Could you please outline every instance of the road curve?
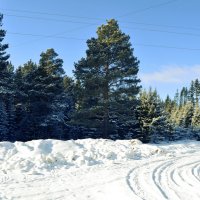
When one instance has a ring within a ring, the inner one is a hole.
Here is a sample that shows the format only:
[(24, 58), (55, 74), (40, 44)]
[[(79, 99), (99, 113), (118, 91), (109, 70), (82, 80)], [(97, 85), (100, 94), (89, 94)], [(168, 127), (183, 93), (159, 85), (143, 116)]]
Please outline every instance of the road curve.
[(136, 167), (129, 171), (127, 175), (127, 183), (129, 187), (132, 191), (139, 199), (146, 200), (163, 200), (167, 199), (174, 200), (200, 200), (200, 153), (195, 153), (173, 158), (168, 158), (144, 163)]

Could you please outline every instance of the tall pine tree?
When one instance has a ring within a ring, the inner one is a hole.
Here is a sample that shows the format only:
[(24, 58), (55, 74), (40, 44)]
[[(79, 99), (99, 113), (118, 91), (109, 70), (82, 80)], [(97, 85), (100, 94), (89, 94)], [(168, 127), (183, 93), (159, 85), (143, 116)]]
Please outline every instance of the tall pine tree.
[(136, 122), (135, 121), (134, 112), (136, 105), (136, 96), (139, 92), (140, 86), (137, 85), (140, 81), (137, 77), (139, 61), (137, 59), (133, 54), (133, 49), (130, 42), (130, 37), (121, 31), (116, 20), (113, 19), (106, 22), (107, 24), (100, 26), (97, 31), (97, 38), (92, 38), (87, 41), (88, 48), (86, 52), (86, 58), (82, 58), (79, 62), (75, 64), (75, 69), (74, 73), (77, 85), (77, 118), (75, 119), (77, 123), (87, 127), (97, 128), (101, 133), (102, 137), (107, 138), (110, 134), (119, 132), (117, 126), (134, 127)]

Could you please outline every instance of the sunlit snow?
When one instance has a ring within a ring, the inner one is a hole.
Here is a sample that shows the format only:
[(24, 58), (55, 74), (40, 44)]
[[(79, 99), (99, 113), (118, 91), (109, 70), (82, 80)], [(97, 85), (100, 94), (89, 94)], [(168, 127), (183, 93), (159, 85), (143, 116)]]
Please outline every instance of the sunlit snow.
[(72, 140), (68, 141), (50, 140), (37, 140), (26, 142), (14, 142), (16, 143), (4, 142), (0, 142), (0, 199), (23, 199), (52, 200), (56, 199), (69, 200), (123, 200), (141, 199), (150, 200), (175, 199), (188, 200), (200, 200), (200, 142), (194, 141), (185, 141), (155, 145), (151, 144), (143, 144), (138, 140), (120, 140), (116, 141), (99, 139), (86, 139), (84, 140)]

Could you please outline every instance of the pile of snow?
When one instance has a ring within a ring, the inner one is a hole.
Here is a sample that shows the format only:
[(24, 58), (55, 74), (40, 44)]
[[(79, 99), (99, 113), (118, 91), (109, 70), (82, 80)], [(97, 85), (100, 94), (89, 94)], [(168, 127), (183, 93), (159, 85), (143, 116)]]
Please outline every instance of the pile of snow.
[(22, 173), (35, 174), (46, 172), (50, 172), (52, 170), (59, 169), (78, 168), (82, 166), (91, 166), (99, 164), (110, 164), (123, 162), (133, 160), (141, 160), (141, 159), (154, 157), (159, 155), (162, 156), (173, 156), (177, 153), (177, 149), (181, 153), (188, 151), (188, 148), (192, 149), (191, 145), (195, 145), (194, 142), (190, 145), (184, 146), (180, 143), (180, 148), (177, 143), (176, 147), (170, 148), (170, 145), (153, 145), (143, 144), (138, 140), (120, 140), (116, 141), (100, 139), (96, 140), (92, 139), (76, 140), (63, 141), (55, 140), (47, 139), (49, 140), (37, 140), (26, 142), (17, 142), (13, 143), (7, 142), (0, 142), (0, 173), (6, 174), (14, 172)]
[(91, 140), (93, 139), (63, 141), (55, 140), (47, 139), (49, 140), (37, 140), (26, 142), (17, 142), (13, 143), (7, 142), (0, 142), (0, 171), (5, 174), (13, 172), (33, 173), (41, 173), (41, 171), (50, 171), (54, 169), (77, 167), (86, 166), (116, 162), (124, 160), (138, 159), (142, 156), (148, 156), (150, 152), (144, 152), (144, 154), (138, 150), (141, 143), (139, 140), (125, 141), (117, 141), (105, 140), (101, 139), (97, 140)]

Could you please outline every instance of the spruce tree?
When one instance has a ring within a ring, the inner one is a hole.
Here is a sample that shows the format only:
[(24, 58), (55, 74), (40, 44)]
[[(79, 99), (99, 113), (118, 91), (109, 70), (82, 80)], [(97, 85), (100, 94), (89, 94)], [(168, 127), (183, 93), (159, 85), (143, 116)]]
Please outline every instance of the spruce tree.
[[(8, 62), (9, 56), (6, 52), (7, 47), (8, 49), (8, 44), (3, 44), (4, 36), (5, 38), (6, 31), (1, 29), (2, 25), (3, 15), (0, 14), (0, 97), (1, 105), (0, 114), (1, 118), (0, 120), (4, 121), (0, 121), (1, 125), (1, 127), (6, 124), (6, 129), (5, 127), (4, 135), (7, 134), (4, 138), (4, 139), (11, 140), (12, 134), (14, 133), (15, 127), (15, 116), (14, 103), (13, 99), (15, 92), (13, 82), (13, 75), (14, 75), (13, 71), (14, 67)], [(2, 116), (6, 116), (7, 117), (2, 117)]]
[(95, 128), (101, 133), (102, 137), (107, 138), (112, 133), (116, 133), (120, 130), (116, 127), (122, 126), (129, 127), (134, 127), (136, 122), (134, 116), (134, 112), (136, 105), (136, 95), (138, 94), (140, 87), (138, 84), (140, 81), (137, 77), (139, 61), (137, 59), (133, 54), (133, 49), (130, 42), (130, 37), (121, 31), (116, 20), (113, 19), (106, 22), (107, 24), (100, 26), (97, 31), (97, 38), (92, 38), (87, 41), (88, 48), (86, 52), (86, 58), (82, 58), (78, 63), (75, 63), (75, 69), (74, 74), (76, 79), (77, 97), (77, 114), (75, 120), (77, 124), (81, 124), (86, 127)]
[(170, 122), (169, 122), (167, 114), (164, 109), (164, 106), (161, 100), (156, 91), (156, 90), (152, 91), (151, 87), (150, 89), (147, 93), (145, 90), (140, 93), (140, 104), (138, 108), (138, 118), (140, 126), (141, 134), (142, 137), (140, 139), (145, 142), (156, 142), (161, 141), (167, 139), (171, 139), (172, 137), (172, 128)]
[[(6, 52), (7, 47), (8, 49), (8, 44), (4, 44), (2, 43), (4, 39), (6, 32), (5, 30), (0, 29), (0, 93), (1, 97), (5, 99), (8, 94), (12, 94), (12, 90), (11, 85), (12, 81), (11, 78), (11, 74), (12, 72), (8, 69), (10, 69), (8, 59), (9, 59), (9, 55)], [(2, 27), (3, 14), (2, 16), (0, 13), (0, 28)]]
[(195, 105), (195, 84), (193, 80), (190, 85), (189, 91), (188, 94), (188, 100), (194, 107)]
[(192, 119), (192, 125), (195, 129), (196, 128), (200, 129), (200, 109), (199, 105), (196, 105)]
[(0, 141), (1, 141), (5, 140), (4, 141), (9, 139), (8, 136), (8, 131), (9, 133), (8, 126), (8, 122), (6, 110), (4, 102), (2, 98), (0, 98)]
[[(7, 47), (8, 49), (8, 44), (4, 44), (2, 43), (6, 34), (6, 31), (2, 29), (1, 28), (0, 31), (0, 67), (1, 75), (0, 73), (1, 78), (2, 78), (5, 72), (6, 74), (7, 72), (7, 67), (9, 63), (8, 62), (9, 56), (6, 52)], [(4, 15), (0, 14), (0, 28), (2, 27), (2, 24), (3, 16)], [(1, 82), (1, 79), (0, 80)]]
[(200, 88), (200, 83), (198, 79), (196, 79), (194, 83), (195, 91), (195, 103), (197, 107), (199, 104)]

